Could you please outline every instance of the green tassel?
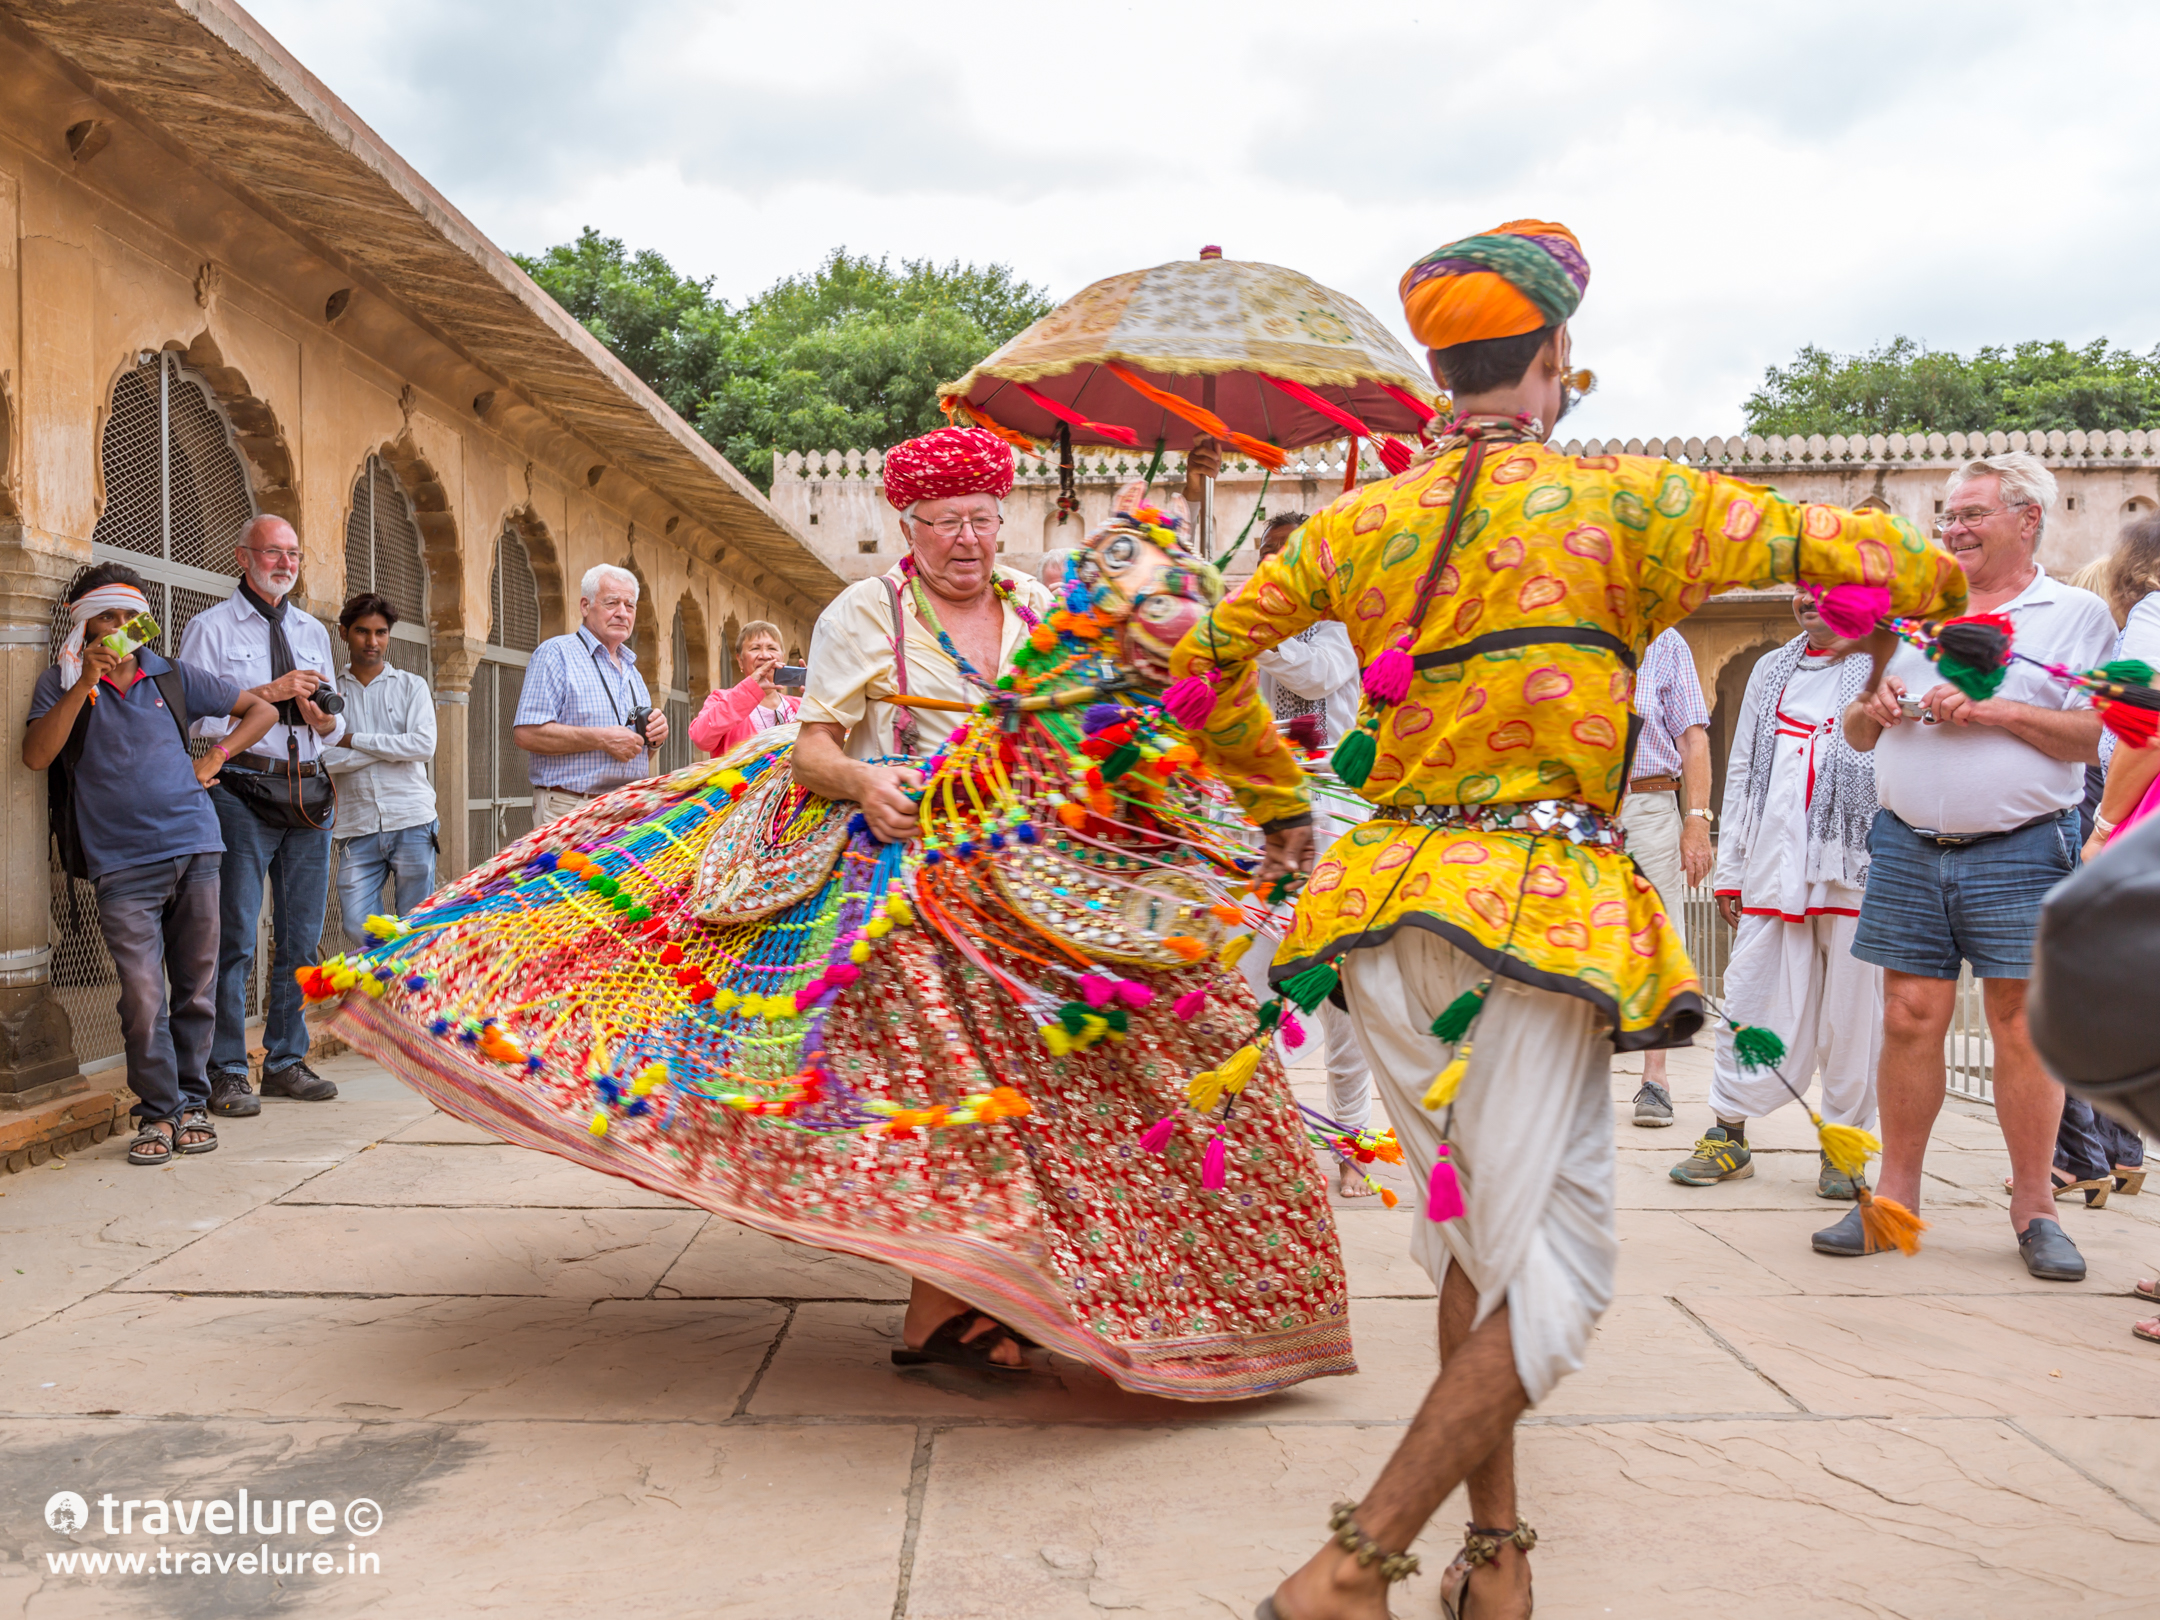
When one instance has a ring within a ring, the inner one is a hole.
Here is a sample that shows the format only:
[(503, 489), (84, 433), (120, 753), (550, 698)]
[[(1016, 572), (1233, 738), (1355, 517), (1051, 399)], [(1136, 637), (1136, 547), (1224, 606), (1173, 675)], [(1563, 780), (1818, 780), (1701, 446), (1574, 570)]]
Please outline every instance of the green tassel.
[(1263, 1032), (1273, 1031), (1279, 1024), (1282, 1012), (1282, 1000), (1278, 996), (1264, 1003), (1257, 1009), (1256, 1018), (1259, 1029)]
[(1773, 1068), (1784, 1060), (1787, 1048), (1781, 1038), (1773, 1032), (1759, 1027), (1736, 1025), (1734, 1029), (1735, 1052), (1739, 1062), (1745, 1067), (1757, 1069)]
[(1081, 1033), (1088, 1018), (1093, 1016), (1092, 1009), (1083, 1002), (1073, 1001), (1065, 1004), (1058, 1010), (1057, 1019), (1069, 1034), (1076, 1036)]
[(1378, 747), (1371, 732), (1362, 725), (1345, 736), (1333, 751), (1331, 762), (1334, 772), (1344, 784), (1354, 789), (1364, 786), (1376, 761)]
[(1140, 762), (1139, 750), (1132, 743), (1118, 745), (1104, 761), (1100, 769), (1104, 782), (1114, 781), (1133, 768)]
[(1267, 902), (1270, 906), (1279, 905), (1288, 895), (1293, 885), (1294, 879), (1293, 874), (1286, 872), (1277, 878), (1269, 894)]
[(1490, 978), (1455, 999), (1431, 1024), (1431, 1033), (1442, 1042), (1453, 1045), (1459, 1043), (1480, 1011), (1491, 985)]
[(1341, 976), (1332, 965), (1322, 963), (1296, 974), (1278, 987), (1283, 998), (1292, 1002), (1302, 1011), (1310, 1013), (1337, 988)]
[(1099, 1015), (1105, 1019), (1110, 1030), (1122, 1034), (1129, 1031), (1129, 1013), (1123, 1006), (1112, 1006), (1107, 1008)]
[(1985, 701), (1995, 696), (2002, 684), (2007, 672), (2007, 666), (1999, 665), (1979, 670), (1951, 656), (1939, 656), (1936, 661), (1937, 669), (1944, 679), (1975, 701)]
[(2144, 661), (2136, 659), (2118, 659), (2106, 663), (2094, 672), (2113, 682), (2142, 685), (2151, 684), (2154, 673), (2153, 667)]

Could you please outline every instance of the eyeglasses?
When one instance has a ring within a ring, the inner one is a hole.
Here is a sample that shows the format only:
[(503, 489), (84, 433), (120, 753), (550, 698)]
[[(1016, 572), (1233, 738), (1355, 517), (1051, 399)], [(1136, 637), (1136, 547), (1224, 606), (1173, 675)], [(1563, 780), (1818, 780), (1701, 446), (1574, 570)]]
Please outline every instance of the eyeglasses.
[(930, 529), (942, 539), (948, 540), (955, 539), (964, 531), (980, 536), (994, 535), (1002, 526), (1002, 515), (968, 517), (948, 516), (934, 520), (910, 518), (911, 522)]
[(275, 560), (280, 560), (295, 564), (300, 563), (302, 553), (298, 550), (291, 548), (262, 548), (250, 546), (243, 548), (258, 556)]
[(1954, 528), (1974, 529), (1987, 518), (2007, 511), (2016, 510), (2015, 506), (2007, 505), (2002, 507), (1984, 509), (1980, 508), (1964, 509), (1948, 512), (1936, 520), (1934, 529), (1937, 534), (1946, 534)]

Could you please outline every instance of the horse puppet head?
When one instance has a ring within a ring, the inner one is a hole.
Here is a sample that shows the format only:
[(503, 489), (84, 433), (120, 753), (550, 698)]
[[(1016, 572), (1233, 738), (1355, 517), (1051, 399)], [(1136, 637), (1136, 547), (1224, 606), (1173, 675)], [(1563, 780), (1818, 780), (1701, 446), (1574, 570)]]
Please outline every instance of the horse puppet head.
[(1218, 569), (1187, 548), (1183, 501), (1173, 496), (1166, 505), (1149, 502), (1145, 483), (1134, 482), (1119, 491), (1109, 523), (1088, 536), (1083, 547), (1052, 552), (1042, 565), (1041, 578), (1071, 606), (1084, 595), (1099, 617), (1115, 622), (1118, 663), (1132, 675), (1155, 686), (1168, 682), (1170, 654), (1181, 639), (1224, 594)]

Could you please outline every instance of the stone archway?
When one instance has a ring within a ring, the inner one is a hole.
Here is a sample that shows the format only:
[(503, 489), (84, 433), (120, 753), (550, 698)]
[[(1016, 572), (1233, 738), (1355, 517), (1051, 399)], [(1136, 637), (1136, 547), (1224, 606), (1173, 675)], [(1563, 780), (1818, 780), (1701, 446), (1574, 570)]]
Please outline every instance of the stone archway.
[(254, 393), (244, 373), (226, 364), (215, 338), (206, 330), (186, 346), (173, 341), (165, 345), (201, 376), (231, 426), (235, 445), (248, 464), (253, 495), (258, 512), (283, 518), (305, 539), (293, 457), (273, 408)]
[(568, 606), (560, 550), (551, 532), (530, 503), (512, 510), (505, 517), (504, 526), (516, 533), (526, 547), (535, 578), (539, 601), (541, 635), (543, 639), (566, 633), (568, 629)]
[(703, 606), (687, 588), (679, 599), (675, 610), (682, 620), (682, 667), (670, 671), (670, 682), (673, 687), (687, 692), (693, 711), (702, 704), (712, 685), (712, 665)]
[(440, 648), (456, 645), (468, 638), (485, 640), (487, 626), (468, 623), (464, 587), (465, 556), (449, 496), (438, 473), (422, 453), (408, 426), (395, 440), (384, 442), (375, 452), (396, 476), (412, 506), (421, 537), (423, 560), (427, 570), (429, 631), (440, 660)]
[(731, 686), (741, 679), (735, 659), (739, 646), (741, 620), (735, 612), (730, 611), (723, 623), (721, 644), (719, 650), (719, 683), (724, 686)]
[[(658, 670), (659, 638), (657, 615), (653, 606), (651, 582), (638, 565), (633, 553), (618, 564), (638, 580), (639, 591), (632, 643), (640, 671), (644, 674), (649, 688), (658, 685), (654, 678)], [(672, 671), (668, 679), (673, 683)]]
[(1781, 636), (1753, 642), (1728, 656), (1719, 667), (1711, 700), (1711, 723), (1709, 729), (1712, 775), (1712, 807), (1723, 807), (1727, 765), (1748, 679), (1758, 661), (1791, 638)]

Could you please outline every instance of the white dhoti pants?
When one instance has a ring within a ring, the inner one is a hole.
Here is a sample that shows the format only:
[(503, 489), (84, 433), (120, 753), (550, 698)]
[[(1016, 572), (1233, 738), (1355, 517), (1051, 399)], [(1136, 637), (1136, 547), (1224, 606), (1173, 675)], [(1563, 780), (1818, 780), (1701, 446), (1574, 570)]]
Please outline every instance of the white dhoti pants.
[[(1317, 1011), (1327, 1074), (1327, 1112), (1335, 1122), (1360, 1132), (1369, 1128), (1371, 1122), (1372, 1084), (1366, 1061), (1346, 1013), (1325, 1002)], [(1281, 940), (1261, 932), (1239, 965), (1256, 997), (1264, 1002), (1274, 994), (1266, 978)], [(1355, 824), (1316, 805), (1314, 830), (1317, 847), (1326, 849)], [(1275, 1038), (1277, 1055), (1287, 1063), (1289, 1056), (1279, 1035)]]
[[(1880, 968), (1851, 956), (1857, 917), (1818, 914), (1797, 923), (1769, 916), (1742, 915), (1724, 975), (1724, 1003), (1733, 1020), (1775, 1032), (1786, 1044), (1785, 1078), (1804, 1094), (1821, 1067), (1821, 1115), (1826, 1121), (1872, 1129), (1876, 1115), (1876, 1072), (1882, 1043), (1883, 975)], [(1733, 1121), (1760, 1118), (1793, 1101), (1792, 1095), (1771, 1071), (1743, 1070), (1736, 1061), (1732, 1031), (1721, 1023), (1717, 1031), (1710, 1101), (1714, 1114)]]
[[(1452, 1110), (1426, 1111), (1422, 1095), (1454, 1052), (1433, 1038), (1429, 1024), (1456, 996), (1488, 976), (1482, 965), (1430, 932), (1405, 927), (1384, 945), (1353, 951), (1338, 962), (1349, 1013), (1413, 1176), (1411, 1253), (1439, 1286), (1449, 1263), (1459, 1264), (1479, 1292), (1478, 1322), (1506, 1302), (1518, 1375), (1533, 1404), (1580, 1366), (1592, 1329), (1613, 1298), (1617, 1253), (1610, 1038), (1598, 1012), (1582, 999), (1497, 978), (1472, 1032), (1473, 1056)], [(1445, 1124), (1464, 1186), (1466, 1217), (1442, 1225), (1428, 1220), (1423, 1203)]]

